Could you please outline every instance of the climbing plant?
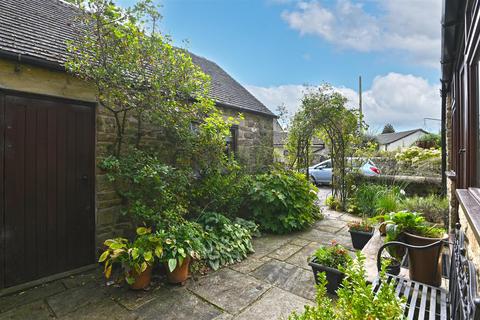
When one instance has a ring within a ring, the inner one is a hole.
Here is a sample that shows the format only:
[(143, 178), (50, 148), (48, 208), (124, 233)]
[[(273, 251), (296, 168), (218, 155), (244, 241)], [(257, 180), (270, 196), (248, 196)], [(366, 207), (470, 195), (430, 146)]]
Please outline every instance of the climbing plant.
[(314, 137), (322, 138), (330, 152), (333, 168), (332, 183), (335, 197), (339, 199), (343, 210), (345, 208), (349, 190), (348, 185), (350, 163), (347, 158), (353, 155), (355, 147), (359, 142), (360, 133), (363, 129), (363, 122), (359, 120), (358, 111), (346, 108), (347, 99), (329, 85), (325, 84), (316, 89), (309, 90), (303, 97), (300, 109), (295, 115), (291, 124), (287, 144), (289, 155), (290, 166), (298, 170), (307, 168), (307, 177), (309, 176), (308, 169), (311, 158), (311, 142)]

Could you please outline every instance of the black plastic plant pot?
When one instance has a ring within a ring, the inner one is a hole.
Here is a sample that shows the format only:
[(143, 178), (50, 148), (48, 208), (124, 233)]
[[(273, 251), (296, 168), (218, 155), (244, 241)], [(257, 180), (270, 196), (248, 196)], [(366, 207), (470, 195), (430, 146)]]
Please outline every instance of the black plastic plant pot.
[(373, 234), (373, 229), (371, 232), (367, 232), (354, 230), (349, 230), (349, 232), (351, 236), (352, 244), (355, 249), (362, 250), (371, 238), (372, 238)]
[(317, 261), (315, 257), (309, 264), (312, 268), (316, 284), (319, 284), (318, 275), (319, 273), (324, 272), (326, 275), (327, 284), (326, 286), (327, 292), (331, 294), (336, 295), (336, 291), (341, 285), (342, 281), (344, 277), (344, 273), (336, 269), (321, 265)]
[(400, 267), (400, 262), (399, 262), (396, 260), (392, 260), (390, 264), (387, 266), (386, 271), (389, 274), (395, 275), (395, 276), (399, 275), (401, 266)]

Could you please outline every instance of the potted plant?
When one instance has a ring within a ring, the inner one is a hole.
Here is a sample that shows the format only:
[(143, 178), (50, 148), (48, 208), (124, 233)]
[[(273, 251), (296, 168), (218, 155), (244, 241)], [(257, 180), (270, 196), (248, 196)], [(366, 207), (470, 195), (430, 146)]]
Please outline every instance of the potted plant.
[(439, 245), (428, 249), (420, 250), (408, 250), (410, 279), (434, 286), (441, 285), (441, 263), (442, 240), (446, 240), (447, 236), (444, 229), (432, 224), (428, 223), (420, 213), (404, 211), (390, 214), (387, 224), (387, 241), (401, 241), (413, 246), (423, 246), (439, 242)]
[(372, 238), (374, 229), (372, 224), (368, 220), (364, 219), (360, 222), (352, 222), (348, 224), (350, 236), (351, 234), (352, 244), (355, 249), (361, 250), (366, 245), (368, 241)]
[(342, 282), (345, 274), (338, 269), (341, 267), (345, 267), (351, 258), (348, 253), (347, 249), (335, 242), (332, 242), (332, 244), (328, 246), (322, 246), (316, 250), (314, 254), (311, 257), (309, 264), (312, 268), (316, 283), (320, 285), (318, 274), (323, 272), (326, 274), (327, 284), (326, 286), (329, 293), (334, 294)]
[(397, 258), (393, 257), (386, 257), (388, 258), (383, 258), (388, 262), (386, 268), (386, 272), (393, 275), (399, 275), (401, 268), (401, 263)]
[(163, 249), (161, 239), (152, 233), (150, 228), (141, 227), (136, 230), (137, 236), (132, 243), (128, 239), (122, 238), (107, 239), (104, 243), (107, 248), (101, 255), (99, 259), (99, 263), (104, 263), (104, 275), (108, 280), (111, 276), (113, 264), (120, 264), (123, 270), (123, 276), (125, 280), (130, 286), (130, 288), (135, 290), (147, 288), (150, 284), (152, 267), (156, 258), (162, 257)]
[(184, 284), (188, 278), (189, 272), (189, 266), (192, 259), (200, 259), (204, 251), (204, 247), (202, 243), (203, 234), (201, 226), (195, 223), (184, 220), (183, 223), (180, 223), (170, 226), (164, 230), (157, 231), (157, 235), (163, 239), (164, 249), (162, 259), (165, 265), (167, 272), (167, 278), (170, 283), (177, 284)]

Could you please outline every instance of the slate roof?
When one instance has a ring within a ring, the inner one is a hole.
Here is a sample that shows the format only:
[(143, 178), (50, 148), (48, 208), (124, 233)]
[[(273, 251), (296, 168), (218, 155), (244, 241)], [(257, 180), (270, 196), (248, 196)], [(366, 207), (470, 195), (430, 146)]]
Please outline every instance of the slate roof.
[[(72, 23), (78, 13), (77, 8), (60, 0), (0, 0), (0, 56), (16, 59), (20, 58), (25, 62), (41, 64), (54, 68), (61, 69), (67, 57), (66, 40), (74, 40), (75, 30)], [(215, 63), (207, 59), (191, 54), (193, 62), (201, 67), (203, 71), (211, 76), (212, 82), (211, 94), (213, 99), (223, 106), (275, 117), (271, 111)]]
[(399, 140), (419, 131), (421, 131), (427, 134), (428, 132), (424, 130), (419, 128), (420, 129), (415, 129), (411, 130), (392, 133), (379, 134), (376, 138), (378, 143), (381, 145), (387, 145), (394, 142)]

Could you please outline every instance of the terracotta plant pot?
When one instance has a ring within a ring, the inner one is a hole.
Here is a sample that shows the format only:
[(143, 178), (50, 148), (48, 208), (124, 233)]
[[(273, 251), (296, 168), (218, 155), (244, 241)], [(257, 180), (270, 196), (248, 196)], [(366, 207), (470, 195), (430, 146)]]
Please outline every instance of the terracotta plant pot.
[[(441, 285), (441, 254), (443, 245), (439, 243), (439, 245), (429, 249), (421, 250), (408, 250), (409, 260), (409, 269), (410, 279), (437, 287)], [(428, 238), (415, 235), (409, 233), (405, 233), (405, 240), (407, 244), (418, 246), (424, 246), (442, 240), (446, 240), (447, 236), (443, 238)]]
[(167, 270), (167, 279), (169, 283), (176, 284), (183, 284), (188, 278), (190, 259), (191, 258), (187, 256), (183, 262), (182, 265), (176, 267), (171, 273), (169, 269), (168, 270), (168, 265), (166, 266)]
[(152, 270), (152, 266), (149, 266), (145, 271), (135, 276), (135, 282), (131, 285), (130, 286), (131, 289), (136, 290), (140, 290), (144, 289), (150, 285), (151, 279)]

